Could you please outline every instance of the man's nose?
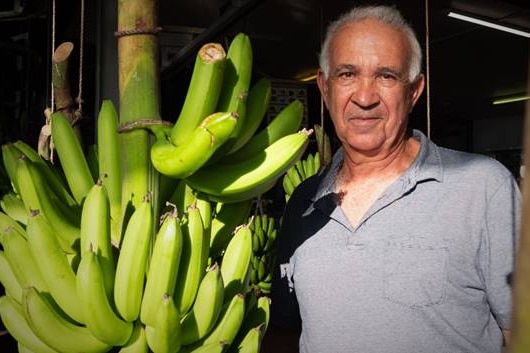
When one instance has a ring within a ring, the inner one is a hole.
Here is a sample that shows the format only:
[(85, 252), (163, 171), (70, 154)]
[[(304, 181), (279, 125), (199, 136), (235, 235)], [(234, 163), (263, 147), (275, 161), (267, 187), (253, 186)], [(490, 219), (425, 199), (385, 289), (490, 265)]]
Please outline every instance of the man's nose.
[(378, 88), (376, 80), (370, 77), (359, 77), (353, 88), (350, 100), (355, 104), (362, 108), (367, 109), (377, 105), (380, 101), (380, 97)]

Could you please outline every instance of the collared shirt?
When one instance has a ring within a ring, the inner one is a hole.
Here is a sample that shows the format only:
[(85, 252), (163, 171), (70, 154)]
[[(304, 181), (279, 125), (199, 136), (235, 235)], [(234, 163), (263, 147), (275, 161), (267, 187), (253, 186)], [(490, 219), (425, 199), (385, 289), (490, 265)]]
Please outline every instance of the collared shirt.
[(499, 353), (502, 341), (501, 328), (507, 328), (511, 317), (511, 293), (509, 280), (513, 267), (515, 247), (520, 221), (520, 191), (510, 172), (498, 162), (488, 157), (441, 148), (430, 141), (420, 131), (414, 131), (414, 137), (421, 142), (420, 152), (412, 164), (374, 203), (356, 227), (352, 226), (336, 201), (335, 179), (342, 160), (342, 150), (337, 151), (329, 169), (299, 186), (291, 197), (284, 214), (278, 251), (279, 268), (273, 285), (272, 302), (272, 319), (275, 324), (291, 326), (301, 322), (300, 352), (323, 352), (394, 353)]

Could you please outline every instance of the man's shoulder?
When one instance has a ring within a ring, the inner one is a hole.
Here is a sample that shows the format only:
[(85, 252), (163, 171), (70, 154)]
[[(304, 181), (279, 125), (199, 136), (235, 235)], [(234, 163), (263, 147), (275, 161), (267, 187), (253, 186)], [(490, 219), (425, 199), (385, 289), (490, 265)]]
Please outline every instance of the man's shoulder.
[(504, 174), (510, 173), (502, 163), (491, 156), (479, 153), (462, 151), (443, 147), (439, 147), (440, 155), (443, 163), (445, 167), (459, 166), (462, 168), (473, 170), (493, 172)]

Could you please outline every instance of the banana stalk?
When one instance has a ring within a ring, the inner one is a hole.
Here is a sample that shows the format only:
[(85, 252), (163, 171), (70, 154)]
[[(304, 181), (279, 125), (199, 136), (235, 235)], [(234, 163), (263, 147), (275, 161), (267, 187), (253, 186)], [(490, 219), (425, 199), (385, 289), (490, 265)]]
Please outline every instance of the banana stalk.
[[(120, 101), (119, 110), (120, 124), (123, 125), (143, 118), (160, 119), (159, 112), (158, 43), (156, 34), (157, 30), (158, 13), (157, 0), (130, 0), (128, 1), (118, 1), (118, 58), (119, 80), (119, 97)], [(121, 134), (122, 158), (122, 223), (125, 216), (125, 211), (131, 207), (135, 208), (140, 205), (144, 196), (150, 193), (156, 205), (158, 196), (157, 185), (158, 178), (151, 165), (149, 153), (150, 140), (149, 131), (139, 129)], [(125, 32), (129, 35), (119, 35)]]

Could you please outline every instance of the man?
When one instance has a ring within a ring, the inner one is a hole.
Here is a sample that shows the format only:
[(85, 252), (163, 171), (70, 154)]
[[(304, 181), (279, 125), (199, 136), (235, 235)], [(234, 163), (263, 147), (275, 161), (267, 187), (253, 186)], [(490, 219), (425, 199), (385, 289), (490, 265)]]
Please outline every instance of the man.
[(509, 280), (513, 268), (514, 252), (520, 221), (520, 193), (514, 178), (501, 164), (487, 157), (438, 147), (419, 131), (408, 132), (408, 116), (424, 89), (424, 77), (421, 73), (421, 49), (413, 31), (397, 10), (391, 7), (357, 7), (330, 25), (322, 48), (318, 84), (342, 146), (327, 169), (299, 186), (291, 197), (284, 214), (278, 251), (279, 268), (273, 285), (271, 326), (263, 345), (265, 352), (295, 351), (317, 353), (501, 353), (504, 333), (508, 333), (511, 314), (511, 292)]

